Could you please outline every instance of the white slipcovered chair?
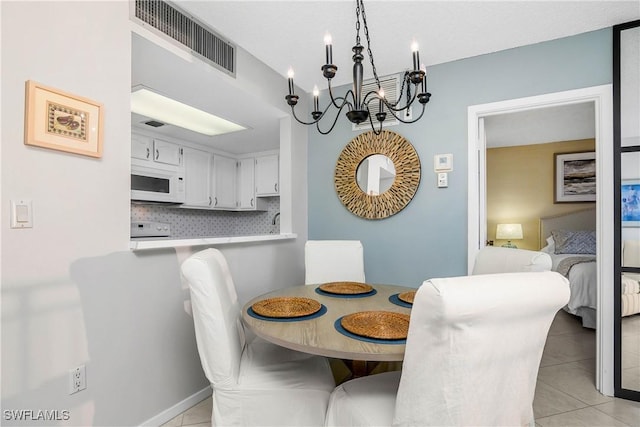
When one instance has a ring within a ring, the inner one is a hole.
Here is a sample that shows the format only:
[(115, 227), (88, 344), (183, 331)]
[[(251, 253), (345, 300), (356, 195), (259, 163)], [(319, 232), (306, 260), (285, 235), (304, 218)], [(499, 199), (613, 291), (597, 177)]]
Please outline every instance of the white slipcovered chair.
[(365, 282), (363, 247), (361, 242), (357, 240), (308, 240), (305, 245), (305, 284), (319, 284), (329, 282), (344, 281)]
[(538, 251), (500, 247), (486, 246), (479, 251), (475, 260), (472, 275), (483, 274), (491, 274), (515, 272), (530, 272), (549, 271), (552, 267), (552, 260), (549, 254)]
[(447, 425), (500, 426), (534, 426), (533, 403), (539, 365), (549, 328), (557, 311), (567, 303), (570, 293), (567, 279), (555, 272), (529, 272), (471, 276), (426, 280), (418, 290), (413, 305), (402, 372), (385, 373), (344, 382), (332, 393), (325, 426), (443, 426)]
[(207, 249), (193, 255), (183, 262), (181, 269), (183, 275), (189, 283), (197, 346), (203, 370), (213, 389), (212, 426), (320, 426), (324, 421), (329, 396), (335, 385), (327, 359), (298, 352), (283, 348), (256, 337), (250, 341), (245, 339), (236, 291), (225, 257), (217, 249)]

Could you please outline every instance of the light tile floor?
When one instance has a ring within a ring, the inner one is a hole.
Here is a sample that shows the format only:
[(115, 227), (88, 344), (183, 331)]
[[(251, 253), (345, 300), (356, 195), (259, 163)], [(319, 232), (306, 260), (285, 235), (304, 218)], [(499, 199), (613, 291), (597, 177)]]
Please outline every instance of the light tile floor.
[[(534, 411), (537, 426), (579, 426), (592, 427), (615, 426), (640, 426), (640, 403), (601, 395), (595, 388), (595, 331), (582, 327), (578, 319), (561, 310), (552, 324), (544, 351), (538, 378), (534, 403)], [(208, 398), (166, 423), (163, 427), (211, 427), (211, 399)], [(625, 359), (625, 369), (629, 369), (630, 374), (638, 376), (638, 370), (640, 350), (630, 345), (636, 346), (640, 329), (640, 315), (625, 319), (633, 320), (633, 327), (627, 327), (632, 322), (626, 322), (623, 328), (623, 335), (631, 338), (628, 355)]]

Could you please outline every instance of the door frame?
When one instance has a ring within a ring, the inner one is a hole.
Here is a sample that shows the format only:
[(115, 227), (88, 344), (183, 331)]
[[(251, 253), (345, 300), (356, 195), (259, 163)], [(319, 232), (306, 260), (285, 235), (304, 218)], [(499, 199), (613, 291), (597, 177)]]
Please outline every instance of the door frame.
[(598, 86), (476, 105), (468, 106), (468, 273), (472, 271), (474, 260), (480, 248), (484, 246), (486, 239), (486, 165), (485, 161), (486, 145), (483, 121), (484, 117), (550, 107), (590, 102), (594, 102), (595, 112), (595, 141), (597, 165), (596, 189), (596, 231), (598, 246), (596, 258), (597, 264), (597, 284), (596, 375), (596, 387), (603, 395), (614, 396), (614, 308), (613, 287), (604, 285), (612, 282), (614, 271), (614, 220), (612, 207), (614, 202), (613, 128), (613, 107), (612, 84)]

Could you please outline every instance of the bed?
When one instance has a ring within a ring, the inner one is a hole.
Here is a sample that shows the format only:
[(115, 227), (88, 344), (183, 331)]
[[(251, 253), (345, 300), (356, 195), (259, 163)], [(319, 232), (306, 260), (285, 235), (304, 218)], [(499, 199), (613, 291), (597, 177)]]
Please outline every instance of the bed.
[[(597, 287), (597, 269), (595, 255), (595, 238), (596, 218), (595, 209), (586, 209), (570, 213), (540, 218), (540, 242), (542, 246), (541, 251), (548, 253), (552, 259), (552, 270), (559, 272), (569, 279), (570, 285), (570, 299), (564, 310), (581, 318), (583, 327), (596, 329)], [(572, 233), (582, 232), (583, 236), (588, 233), (593, 233), (593, 249), (584, 249), (586, 245), (582, 245), (580, 250), (567, 252), (572, 246), (566, 244), (556, 250), (556, 244), (553, 234), (562, 233), (562, 237), (571, 238)]]
[[(596, 226), (596, 218), (595, 209), (586, 209), (566, 214), (540, 218), (540, 241), (542, 246), (540, 250), (549, 254), (552, 259), (552, 270), (557, 271), (569, 279), (571, 292), (570, 299), (564, 310), (581, 318), (583, 327), (596, 329), (597, 287), (596, 242), (595, 230)], [(624, 274), (621, 281), (622, 289), (622, 316), (629, 316), (640, 312), (640, 275)], [(640, 241), (625, 241), (623, 248), (623, 266), (640, 266)]]

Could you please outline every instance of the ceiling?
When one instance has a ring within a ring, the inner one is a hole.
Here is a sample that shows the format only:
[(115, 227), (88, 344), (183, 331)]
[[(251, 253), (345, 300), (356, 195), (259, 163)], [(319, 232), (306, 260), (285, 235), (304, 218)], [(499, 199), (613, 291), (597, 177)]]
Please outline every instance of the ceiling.
[[(639, 0), (629, 1), (426, 1), (374, 0), (365, 2), (365, 9), (377, 72), (381, 76), (396, 73), (412, 66), (411, 44), (414, 39), (420, 46), (420, 59), (428, 67), (432, 65), (591, 31), (640, 18), (640, 4)], [(178, 5), (244, 49), (285, 77), (290, 66), (295, 70), (295, 84), (310, 93), (316, 83), (320, 89), (326, 87), (320, 68), (325, 62), (324, 34), (328, 32), (333, 36), (333, 63), (339, 67), (333, 82), (337, 85), (351, 83), (352, 47), (355, 43), (355, 2), (351, 0), (317, 1), (178, 1)], [(369, 61), (365, 58), (365, 78), (372, 77)], [(366, 49), (366, 38), (361, 27), (361, 43)]]
[(595, 138), (595, 106), (593, 102), (549, 107), (492, 116), (485, 118), (486, 147), (491, 148), (520, 145), (527, 145)]
[[(427, 67), (437, 64), (596, 30), (640, 18), (640, 1), (428, 1), (372, 0), (364, 3), (378, 76), (396, 73), (411, 66), (410, 45), (413, 39), (420, 44), (420, 59)], [(257, 58), (285, 77), (290, 66), (295, 70), (295, 83), (300, 89), (310, 92), (316, 83), (321, 90), (325, 87), (320, 69), (325, 61), (324, 34), (330, 31), (333, 41), (333, 63), (339, 67), (333, 85), (350, 84), (352, 60), (351, 48), (355, 41), (355, 3), (351, 0), (307, 1), (202, 1), (178, 0), (173, 3)], [(149, 58), (139, 53), (149, 47), (145, 46), (137, 50), (134, 43), (133, 67), (134, 83), (143, 84), (165, 73), (163, 81), (156, 81), (153, 88), (182, 101), (247, 126), (250, 130), (213, 138), (205, 138), (191, 132), (168, 128), (163, 131), (192, 141), (214, 146), (228, 152), (239, 153), (275, 148), (279, 146), (278, 117), (283, 113), (255, 100), (251, 102), (223, 102), (219, 100), (239, 99), (238, 88), (225, 83), (225, 77), (218, 80), (212, 96), (204, 96), (209, 89), (198, 83), (201, 79), (184, 70), (177, 74), (175, 68), (142, 66)], [(533, 131), (563, 129), (567, 139), (583, 139), (567, 135), (566, 128), (573, 129), (578, 136), (593, 131), (593, 115), (589, 117), (587, 111), (569, 110), (550, 114), (545, 126), (533, 125), (540, 122), (539, 112), (511, 114), (508, 131), (538, 139)], [(372, 77), (369, 61), (365, 58), (365, 79)], [(496, 116), (492, 134), (498, 138), (499, 121)], [(573, 119), (571, 127), (560, 113), (567, 114)], [(135, 68), (147, 68), (136, 80)], [(529, 129), (518, 131), (514, 119)], [(361, 43), (366, 47), (366, 38), (361, 28)], [(184, 76), (178, 82), (174, 75)]]

